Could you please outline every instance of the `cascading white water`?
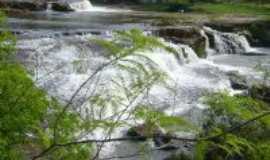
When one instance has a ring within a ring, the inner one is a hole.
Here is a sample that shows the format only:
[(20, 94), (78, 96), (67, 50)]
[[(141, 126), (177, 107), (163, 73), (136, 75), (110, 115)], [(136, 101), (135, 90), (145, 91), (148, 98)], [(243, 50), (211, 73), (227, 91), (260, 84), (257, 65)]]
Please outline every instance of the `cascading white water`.
[(207, 56), (212, 55), (215, 53), (215, 50), (210, 47), (210, 42), (209, 38), (206, 33), (204, 29), (200, 30), (200, 32), (201, 36), (205, 38), (205, 51), (207, 54)]
[(76, 0), (74, 1), (69, 1), (68, 3), (71, 9), (73, 9), (75, 11), (90, 11), (94, 9), (92, 8), (94, 8), (89, 0)]
[(91, 2), (89, 1), (91, 0), (62, 0), (62, 4), (63, 3), (69, 6), (69, 8), (75, 11), (76, 12), (127, 12), (130, 10), (125, 10), (121, 9), (121, 10), (114, 9), (103, 7), (99, 7), (93, 6)]
[(47, 12), (51, 12), (52, 10), (52, 3), (47, 3), (46, 13)]
[[(56, 38), (46, 38), (34, 40), (19, 40), (18, 45), (21, 55), (28, 69), (33, 71), (36, 82), (42, 87), (46, 89), (50, 94), (64, 101), (70, 98), (77, 88), (100, 66), (108, 61), (96, 47), (89, 43), (89, 37), (75, 37), (58, 39)], [(155, 48), (151, 51), (145, 51), (141, 54), (145, 55), (154, 62), (168, 76), (167, 80), (168, 82), (166, 86), (158, 85), (153, 86), (148, 92), (147, 97), (141, 97), (142, 102), (163, 110), (166, 114), (175, 115), (183, 114), (197, 107), (199, 99), (206, 91), (229, 89), (229, 84), (220, 70), (198, 59), (197, 55), (189, 46), (183, 45), (178, 45), (167, 42), (163, 42), (176, 50), (178, 54), (173, 54), (163, 49)], [(117, 87), (112, 81), (120, 75), (128, 82), (131, 76), (114, 67), (109, 67), (98, 76), (80, 92), (75, 101), (79, 104), (93, 92), (101, 93), (110, 95)], [(133, 143), (117, 142), (118, 143), (105, 144), (100, 157), (108, 157), (111, 155), (118, 155), (122, 156), (128, 154), (136, 152), (140, 147)], [(116, 112), (113, 110), (119, 110), (124, 106), (118, 105), (117, 108), (112, 107), (105, 110), (101, 110), (99, 116), (104, 118), (109, 117)], [(163, 159), (170, 153), (160, 151), (152, 156), (156, 160)], [(127, 128), (121, 128), (116, 130), (117, 131), (110, 136), (115, 137), (121, 137)], [(89, 136), (98, 139), (105, 135), (102, 131), (98, 131)], [(85, 103), (82, 107), (87, 108), (89, 104)], [(116, 94), (120, 96), (121, 91)], [(123, 115), (123, 120), (127, 117)], [(131, 56), (130, 59), (135, 58)]]
[(204, 31), (212, 36), (213, 36), (214, 40), (214, 48), (213, 48), (217, 54), (243, 54), (248, 53), (254, 51), (250, 45), (248, 41), (244, 35), (240, 35), (236, 33), (232, 33), (220, 32), (209, 27), (204, 27)]

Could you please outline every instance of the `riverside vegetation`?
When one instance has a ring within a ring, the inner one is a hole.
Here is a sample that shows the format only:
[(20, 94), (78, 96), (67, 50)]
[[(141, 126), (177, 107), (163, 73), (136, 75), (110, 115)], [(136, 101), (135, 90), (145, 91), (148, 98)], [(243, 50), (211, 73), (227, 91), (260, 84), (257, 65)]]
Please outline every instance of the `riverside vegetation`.
[[(68, 102), (59, 102), (53, 97), (48, 96), (43, 90), (37, 87), (24, 67), (16, 61), (16, 39), (8, 30), (1, 32), (0, 39), (0, 153), (0, 160), (41, 159), (55, 159), (76, 160), (97, 159), (100, 144), (116, 141), (135, 141), (145, 139), (154, 139), (156, 126), (163, 128), (170, 134), (159, 135), (163, 138), (180, 141), (191, 141), (194, 145), (194, 153), (190, 155), (175, 155), (171, 159), (218, 160), (270, 160), (270, 110), (269, 103), (247, 96), (230, 96), (227, 92), (210, 95), (205, 95), (205, 103), (209, 106), (205, 111), (205, 118), (201, 126), (197, 126), (188, 122), (183, 117), (169, 116), (151, 107), (138, 103), (134, 107), (134, 102), (138, 100), (140, 96), (154, 85), (166, 82), (166, 75), (157, 67), (155, 63), (140, 51), (151, 50), (156, 47), (161, 48), (172, 54), (176, 54), (175, 50), (154, 37), (145, 35), (139, 30), (134, 30), (115, 32), (113, 39), (109, 40), (92, 39), (91, 41), (97, 44), (105, 50), (105, 55), (111, 60), (91, 74), (83, 84), (82, 83)], [(113, 90), (89, 96), (85, 102), (90, 103), (91, 107), (82, 111), (75, 105), (74, 100), (81, 89), (96, 76), (105, 70), (109, 65), (120, 69), (129, 75), (129, 81), (124, 85), (120, 85), (119, 81), (125, 81), (124, 76), (113, 82), (119, 86)], [(133, 118), (142, 121), (146, 127), (144, 137), (130, 137), (108, 138), (110, 134), (120, 126), (131, 126), (127, 122), (119, 119), (126, 113)], [(101, 128), (108, 134), (102, 139), (80, 139), (80, 134), (90, 134)], [(187, 138), (176, 136), (173, 132), (184, 130), (196, 133), (194, 138)], [(108, 119), (98, 115), (108, 108), (113, 108), (112, 118)], [(5, 25), (4, 16), (1, 16), (1, 25)], [(90, 115), (91, 110), (96, 113)]]

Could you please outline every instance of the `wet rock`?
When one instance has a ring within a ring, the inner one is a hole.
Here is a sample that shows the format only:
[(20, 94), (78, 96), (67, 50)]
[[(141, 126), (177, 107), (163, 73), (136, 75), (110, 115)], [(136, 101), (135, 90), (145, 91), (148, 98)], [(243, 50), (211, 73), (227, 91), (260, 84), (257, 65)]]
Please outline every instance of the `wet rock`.
[(147, 138), (148, 137), (156, 137), (153, 135), (162, 135), (163, 133), (162, 129), (160, 127), (156, 126), (149, 126), (145, 124), (143, 124), (133, 127), (131, 127), (127, 132), (127, 136), (131, 137), (135, 137), (139, 140), (145, 141)]
[(244, 90), (248, 89), (248, 85), (247, 81), (245, 77), (238, 74), (240, 73), (237, 72), (230, 72), (227, 74), (229, 77), (229, 78), (231, 85), (232, 88), (238, 90)]
[(143, 124), (141, 125), (140, 125), (130, 128), (127, 133), (127, 136), (132, 137), (137, 141), (143, 141), (147, 140), (147, 138), (151, 137), (154, 143), (158, 150), (170, 151), (173, 150), (179, 149), (179, 146), (173, 143), (172, 142), (171, 135), (162, 130), (159, 126), (150, 126), (150, 127), (144, 124)]
[(69, 3), (63, 2), (56, 2), (51, 4), (51, 9), (55, 11), (62, 12), (68, 12), (75, 11), (67, 4)]
[(134, 137), (140, 137), (142, 141), (143, 140), (146, 140), (148, 136), (149, 137), (153, 138), (153, 140), (156, 146), (159, 147), (170, 142), (171, 140), (167, 134), (158, 126), (157, 125), (149, 126), (145, 124), (141, 124), (141, 125), (136, 126), (129, 129), (127, 133), (127, 136)]
[(155, 133), (153, 137), (153, 140), (154, 142), (157, 147), (160, 147), (171, 142), (171, 138), (170, 137), (169, 139), (170, 135), (162, 133), (163, 132), (157, 132), (159, 133)]
[(262, 85), (264, 84), (260, 84), (258, 85), (253, 85), (249, 90), (249, 95), (254, 98), (264, 101), (268, 103), (270, 103), (270, 86)]
[(188, 45), (191, 47), (192, 47), (199, 57), (204, 58), (207, 56), (205, 51), (206, 41), (205, 37), (203, 37), (199, 28), (194, 27), (190, 26), (185, 26), (187, 27), (170, 27), (164, 28), (154, 31), (154, 35), (155, 34), (167, 40), (171, 41), (175, 43), (180, 43)]
[(148, 134), (146, 133), (146, 129), (144, 128), (146, 128), (144, 124), (130, 128), (127, 132), (127, 136), (131, 137), (138, 138), (139, 141), (143, 141), (147, 140), (147, 136)]

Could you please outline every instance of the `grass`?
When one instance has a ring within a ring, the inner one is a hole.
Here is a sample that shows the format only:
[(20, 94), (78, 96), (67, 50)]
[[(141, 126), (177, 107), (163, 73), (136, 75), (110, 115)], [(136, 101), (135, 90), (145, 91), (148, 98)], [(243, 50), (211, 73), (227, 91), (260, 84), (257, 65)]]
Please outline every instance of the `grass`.
[(197, 3), (199, 4), (195, 4), (192, 8), (193, 12), (200, 12), (212, 14), (232, 14), (251, 15), (270, 15), (270, 4), (258, 5), (260, 4), (250, 3), (224, 3), (220, 4), (206, 3)]
[(179, 3), (175, 4), (145, 4), (140, 6), (140, 10), (148, 11), (169, 12), (176, 12), (183, 9), (189, 13), (194, 13), (215, 14), (233, 14), (237, 15), (258, 16), (263, 16), (270, 17), (270, 3), (266, 4), (246, 3), (196, 3), (192, 5), (187, 3)]

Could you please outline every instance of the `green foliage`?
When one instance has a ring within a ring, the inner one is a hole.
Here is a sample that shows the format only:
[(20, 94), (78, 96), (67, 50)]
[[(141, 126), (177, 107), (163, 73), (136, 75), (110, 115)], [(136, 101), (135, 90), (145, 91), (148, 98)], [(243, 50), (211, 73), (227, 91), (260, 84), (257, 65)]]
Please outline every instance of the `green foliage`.
[(181, 131), (194, 131), (196, 128), (191, 124), (181, 117), (177, 116), (171, 116), (167, 115), (164, 113), (153, 109), (153, 107), (146, 106), (142, 105), (143, 106), (137, 106), (137, 107), (134, 113), (136, 119), (141, 120), (143, 120), (144, 124), (150, 128), (149, 130), (151, 130), (151, 127), (154, 127), (155, 130), (155, 126), (159, 126), (165, 129), (170, 132)]
[(0, 63), (6, 63), (6, 61), (10, 60), (10, 58), (14, 55), (16, 40), (14, 36), (6, 29), (6, 23), (5, 16), (0, 11), (0, 26), (3, 30), (0, 33)]
[(63, 147), (58, 148), (55, 152), (52, 153), (47, 156), (46, 155), (46, 159), (53, 160), (57, 160), (61, 159), (68, 160), (86, 160), (90, 159), (90, 156), (92, 152), (92, 145), (90, 144), (81, 144), (79, 145), (74, 145)]
[[(16, 160), (29, 159), (29, 155), (35, 155), (41, 150), (49, 146), (54, 142), (53, 131), (54, 121), (56, 117), (62, 110), (62, 106), (55, 100), (49, 98), (44, 91), (35, 86), (33, 81), (23, 67), (14, 60), (15, 50), (15, 45), (16, 41), (14, 36), (6, 30), (0, 33), (0, 156), (0, 160)], [(66, 143), (74, 140), (75, 134), (77, 133), (81, 123), (78, 115), (73, 112), (65, 112), (60, 123), (61, 129), (58, 133), (57, 142), (60, 143)], [(69, 159), (77, 159), (89, 159), (91, 145), (78, 145), (76, 146), (59, 150), (51, 154), (49, 159), (62, 159), (60, 158)], [(0, 18), (1, 23), (1, 27), (5, 27), (4, 18)]]
[[(231, 96), (226, 93), (218, 93), (208, 97), (206, 100), (207, 103), (210, 107), (207, 112), (207, 117), (205, 121), (204, 128), (203, 132), (201, 136), (207, 138), (203, 138), (196, 146), (196, 160), (222, 160), (226, 159), (231, 160), (237, 159), (258, 160), (262, 160), (269, 155), (267, 155), (270, 148), (269, 146), (263, 145), (265, 141), (268, 142), (270, 138), (269, 134), (269, 130), (270, 126), (269, 116), (259, 119), (250, 124), (244, 126), (232, 132), (228, 132), (232, 127), (239, 126), (257, 116), (269, 110), (269, 106), (262, 102), (249, 97), (235, 96)], [(261, 152), (261, 147), (265, 147), (266, 152)], [(214, 137), (216, 138), (209, 138)]]
[(197, 3), (193, 8), (194, 11), (197, 12), (201, 12), (219, 14), (235, 14), (254, 15), (268, 15), (268, 14), (270, 10), (269, 5), (260, 5), (253, 3)]
[[(41, 158), (45, 160), (50, 159), (81, 160), (90, 159), (94, 148), (93, 144), (85, 144), (65, 145), (80, 140), (82, 135), (90, 134), (99, 129), (104, 129), (110, 134), (117, 127), (127, 123), (120, 117), (125, 114), (134, 116), (136, 120), (141, 120), (146, 124), (148, 132), (150, 133), (159, 126), (170, 132), (183, 131), (199, 131), (183, 118), (176, 116), (169, 116), (162, 112), (145, 105), (138, 105), (134, 107), (134, 102), (146, 91), (156, 84), (165, 83), (166, 76), (148, 56), (146, 50), (152, 50), (157, 47), (161, 48), (173, 54), (178, 54), (174, 49), (164, 44), (155, 37), (146, 36), (139, 30), (134, 29), (129, 31), (117, 31), (111, 40), (92, 40), (106, 50), (106, 56), (110, 58), (110, 65), (120, 70), (119, 74), (111, 79), (110, 84), (111, 88), (105, 90), (102, 88), (100, 93), (97, 85), (97, 92), (95, 92), (88, 99), (90, 104), (88, 108), (84, 106), (84, 114), (78, 109), (69, 108), (63, 112), (63, 106), (56, 100), (50, 97), (42, 90), (35, 86), (35, 85), (22, 66), (14, 62), (13, 56), (15, 49), (15, 38), (8, 32), (2, 32), (0, 35), (0, 156), (0, 160), (10, 160), (29, 159), (29, 155), (35, 155), (43, 151), (52, 146), (57, 146)], [(207, 111), (208, 119), (205, 120), (205, 127), (200, 136), (203, 137), (196, 145), (195, 160), (233, 160), (237, 159), (256, 160), (268, 160), (270, 153), (270, 139), (269, 135), (270, 129), (270, 117), (265, 117), (235, 132), (224, 134), (230, 127), (239, 125), (265, 111), (269, 111), (269, 106), (262, 102), (248, 97), (234, 96), (230, 96), (227, 94), (222, 93), (213, 95), (207, 99), (207, 103), (210, 107)], [(102, 115), (109, 109), (113, 114), (108, 117)], [(213, 139), (206, 138), (220, 134), (222, 135)], [(61, 119), (57, 121), (58, 115), (61, 115)], [(57, 127), (54, 126), (56, 121), (58, 122)], [(179, 157), (183, 159), (188, 157)]]
[[(0, 159), (6, 160), (11, 159), (11, 160), (22, 159), (23, 147), (29, 145), (29, 141), (36, 137), (32, 133), (36, 131), (36, 129), (40, 127), (40, 123), (45, 112), (48, 104), (47, 98), (42, 90), (37, 89), (22, 67), (14, 62), (12, 62), (12, 57), (15, 52), (15, 45), (16, 41), (13, 35), (4, 29), (0, 34), (0, 155)], [(5, 19), (1, 13), (0, 23), (3, 28), (6, 26)], [(21, 144), (25, 144), (24, 146)]]
[[(0, 134), (2, 142), (1, 146), (5, 146), (6, 149), (16, 149), (16, 146), (21, 144), (23, 142), (29, 140), (33, 135), (32, 134), (36, 129), (40, 127), (40, 123), (44, 114), (46, 111), (48, 104), (48, 102), (44, 92), (38, 89), (34, 86), (32, 81), (27, 75), (23, 69), (19, 65), (13, 64), (0, 64), (0, 122), (1, 134)], [(0, 152), (6, 152), (4, 151), (0, 151)], [(4, 153), (0, 155), (5, 155)]]
[[(91, 96), (90, 99), (91, 106), (98, 110), (98, 112), (104, 112), (106, 109), (113, 108), (115, 113), (119, 113), (123, 111), (127, 113), (131, 111), (129, 105), (139, 96), (145, 93), (145, 91), (150, 89), (153, 85), (158, 84), (164, 84), (166, 79), (166, 75), (161, 71), (156, 63), (149, 58), (147, 52), (143, 51), (151, 51), (155, 48), (161, 48), (168, 51), (170, 53), (175, 54), (176, 52), (174, 49), (164, 44), (158, 39), (155, 37), (143, 35), (145, 34), (141, 31), (136, 29), (134, 29), (127, 31), (119, 31), (115, 32), (111, 40), (96, 39), (91, 40), (101, 46), (105, 51), (105, 55), (111, 59), (111, 66), (120, 71), (118, 75), (112, 77), (111, 81), (107, 82), (112, 86), (105, 94), (104, 92), (100, 93), (98, 92)], [(128, 108), (121, 111), (120, 108)]]
[(169, 52), (174, 53), (178, 53), (174, 49), (164, 44), (158, 39), (155, 37), (151, 36), (147, 36), (140, 30), (136, 29), (132, 29), (128, 31), (118, 31), (114, 33), (113, 39), (109, 41), (109, 40), (96, 39), (92, 40), (107, 50), (107, 56), (112, 56), (116, 58), (125, 57), (129, 55), (133, 55), (140, 51), (151, 50), (158, 47), (166, 50)]
[(195, 160), (205, 160), (206, 154), (208, 150), (209, 142), (205, 141), (200, 141), (196, 143), (195, 150)]
[(236, 118), (239, 120), (246, 120), (250, 119), (263, 111), (267, 111), (268, 109), (267, 105), (265, 103), (261, 102), (249, 97), (239, 96), (231, 96), (225, 93), (220, 93), (212, 95), (207, 100), (207, 104), (209, 104), (214, 113), (215, 114), (219, 116), (225, 115), (230, 117), (230, 119)]
[(184, 153), (179, 153), (181, 154), (175, 154), (170, 157), (165, 159), (166, 160), (192, 160), (191, 156)]

